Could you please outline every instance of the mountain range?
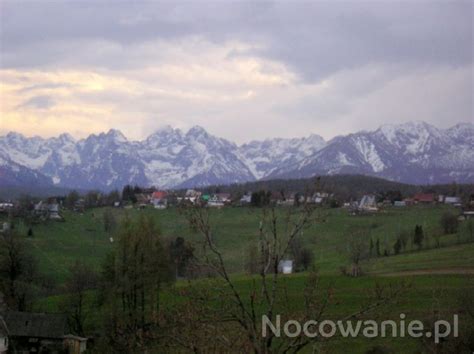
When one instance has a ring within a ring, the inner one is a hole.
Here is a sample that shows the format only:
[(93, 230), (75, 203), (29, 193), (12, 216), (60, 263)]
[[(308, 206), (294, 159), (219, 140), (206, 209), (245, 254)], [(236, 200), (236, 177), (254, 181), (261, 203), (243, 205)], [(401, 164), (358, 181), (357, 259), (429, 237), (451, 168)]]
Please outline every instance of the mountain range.
[(48, 139), (35, 136), (29, 138), (13, 131), (0, 138), (0, 187), (5, 188), (9, 186), (57, 186), (66, 188), (111, 190), (127, 184), (165, 188), (183, 188), (281, 178), (303, 178), (318, 175), (347, 174), (360, 174), (380, 177), (395, 181), (413, 184), (457, 183), (474, 183), (474, 123), (460, 123), (448, 129), (439, 129), (424, 122), (410, 122), (397, 125), (384, 125), (374, 131), (362, 131), (325, 141), (321, 136), (313, 134), (306, 137), (289, 139), (277, 138), (251, 142), (241, 145), (212, 135), (198, 125), (186, 132), (167, 126), (155, 132), (142, 141), (130, 141), (120, 131), (112, 129), (106, 133), (93, 134), (84, 139), (76, 140), (67, 133)]

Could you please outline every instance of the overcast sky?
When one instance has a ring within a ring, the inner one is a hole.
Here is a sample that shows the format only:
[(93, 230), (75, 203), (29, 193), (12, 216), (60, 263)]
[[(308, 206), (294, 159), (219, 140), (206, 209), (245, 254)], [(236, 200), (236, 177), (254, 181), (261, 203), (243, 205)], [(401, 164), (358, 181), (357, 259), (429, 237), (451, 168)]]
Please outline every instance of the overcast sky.
[(372, 130), (383, 124), (422, 120), (443, 128), (462, 122), (473, 121), (473, 1), (386, 1), (358, 2), (354, 1), (300, 2), (231, 2), (83, 1), (40, 1), (0, 0), (1, 51), (0, 66), (0, 135), (12, 130), (29, 135), (53, 136), (67, 131), (77, 138), (114, 128), (119, 129), (130, 139), (142, 139), (164, 124), (185, 129), (200, 124), (212, 133), (240, 143), (268, 137), (293, 137), (317, 133), (327, 138), (364, 129)]

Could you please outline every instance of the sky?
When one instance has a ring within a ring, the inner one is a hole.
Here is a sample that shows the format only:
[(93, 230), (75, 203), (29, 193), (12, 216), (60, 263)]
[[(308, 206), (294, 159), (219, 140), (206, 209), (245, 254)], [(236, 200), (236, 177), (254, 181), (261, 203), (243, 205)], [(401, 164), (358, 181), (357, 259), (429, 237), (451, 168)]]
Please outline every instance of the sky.
[(381, 125), (423, 120), (441, 128), (474, 120), (473, 39), (474, 2), (470, 1), (337, 1), (251, 1), (206, 1), (166, 2), (152, 1), (52, 0), (44, 1), (0, 0), (0, 136), (10, 131), (48, 137), (67, 132), (78, 138), (115, 128), (120, 130), (130, 139), (142, 139), (166, 124), (184, 130), (198, 124), (213, 134), (241, 143), (256, 139), (304, 136), (314, 133), (328, 138), (361, 130), (374, 130)]

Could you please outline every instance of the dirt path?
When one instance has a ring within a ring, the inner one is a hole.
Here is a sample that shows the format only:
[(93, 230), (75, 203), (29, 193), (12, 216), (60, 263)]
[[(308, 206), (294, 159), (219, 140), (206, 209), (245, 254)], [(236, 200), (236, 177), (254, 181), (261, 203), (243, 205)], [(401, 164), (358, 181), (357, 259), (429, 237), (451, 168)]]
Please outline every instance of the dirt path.
[(381, 276), (401, 276), (424, 275), (474, 275), (474, 268), (447, 268), (443, 269), (442, 268), (438, 269), (425, 269), (421, 270), (405, 271), (385, 273), (378, 273), (372, 275)]

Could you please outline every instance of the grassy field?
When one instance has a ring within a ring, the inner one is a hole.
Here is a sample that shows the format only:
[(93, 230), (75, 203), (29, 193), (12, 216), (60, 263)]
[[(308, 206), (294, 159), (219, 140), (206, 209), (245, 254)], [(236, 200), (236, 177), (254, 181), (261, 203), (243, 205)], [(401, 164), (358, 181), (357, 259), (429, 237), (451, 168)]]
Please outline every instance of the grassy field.
[[(304, 244), (314, 252), (316, 267), (321, 277), (321, 288), (334, 288), (334, 296), (325, 318), (334, 319), (355, 312), (369, 302), (376, 284), (395, 285), (404, 282), (411, 285), (400, 300), (365, 316), (375, 320), (397, 319), (400, 313), (406, 314), (408, 319), (429, 320), (435, 311), (447, 319), (453, 313), (463, 313), (459, 295), (474, 290), (474, 243), (467, 243), (469, 235), (462, 224), (458, 235), (445, 235), (440, 238), (441, 247), (436, 249), (433, 235), (440, 232), (440, 219), (442, 214), (452, 209), (444, 206), (430, 207), (418, 206), (398, 209), (390, 208), (374, 215), (352, 216), (344, 209), (320, 209), (321, 220), (301, 235)], [(33, 226), (34, 237), (26, 239), (39, 261), (41, 271), (55, 279), (59, 285), (67, 278), (69, 266), (78, 258), (99, 270), (102, 261), (113, 245), (104, 229), (103, 216), (105, 208), (89, 210), (83, 214), (64, 212), (65, 222), (50, 222)], [(212, 219), (216, 241), (222, 251), (240, 292), (249, 293), (253, 279), (243, 273), (248, 246), (256, 242), (261, 210), (249, 208), (227, 208), (212, 211)], [(386, 249), (393, 255), (393, 243), (400, 231), (406, 230), (412, 233), (416, 224), (421, 224), (425, 232), (425, 247), (419, 252), (410, 242), (406, 251), (398, 255), (375, 257), (361, 264), (365, 275), (356, 279), (340, 275), (340, 267), (348, 265), (346, 240), (352, 228), (363, 228), (367, 234), (367, 239), (379, 240), (382, 252)], [(133, 219), (142, 214), (151, 216), (160, 227), (164, 239), (170, 240), (182, 236), (199, 247), (199, 235), (193, 232), (185, 219), (176, 209), (160, 210), (150, 208), (142, 210), (111, 209), (119, 221), (127, 214)], [(396, 352), (420, 352), (422, 346), (420, 340), (407, 338), (403, 339), (380, 338), (369, 340), (361, 338), (335, 338), (327, 343), (319, 344), (317, 350), (324, 353), (345, 353), (349, 345), (352, 353), (362, 353), (378, 343)], [(290, 306), (295, 312), (301, 309), (303, 288), (307, 278), (306, 272), (283, 277), (281, 285), (286, 287)], [(58, 312), (64, 295), (58, 295), (39, 300), (36, 305), (36, 310)], [(101, 314), (94, 312), (87, 323), (92, 332), (101, 324)], [(174, 300), (168, 289), (162, 298), (165, 305)], [(27, 232), (26, 225), (20, 225), (19, 232), (24, 238)], [(205, 287), (208, 280), (199, 280)], [(179, 282), (174, 286), (178, 287), (186, 285)]]
[[(302, 242), (314, 252), (316, 266), (321, 274), (337, 274), (340, 267), (348, 263), (346, 240), (352, 228), (362, 228), (367, 235), (367, 239), (379, 240), (382, 254), (386, 248), (392, 255), (394, 242), (399, 232), (406, 230), (412, 233), (416, 224), (422, 224), (425, 234), (424, 249), (434, 248), (435, 244), (432, 234), (440, 232), (440, 216), (450, 207), (421, 207), (399, 208), (390, 208), (374, 215), (352, 216), (344, 209), (320, 209), (321, 221), (304, 231), (301, 236)], [(68, 269), (76, 259), (80, 259), (98, 269), (104, 257), (113, 247), (110, 237), (104, 230), (103, 219), (104, 208), (87, 210), (84, 214), (64, 211), (65, 222), (57, 222), (51, 221), (33, 226), (34, 237), (26, 239), (32, 250), (39, 260), (41, 271), (60, 282), (68, 275)], [(256, 243), (259, 222), (261, 218), (261, 210), (250, 208), (226, 208), (212, 211), (212, 219), (216, 242), (223, 251), (229, 269), (234, 273), (243, 273), (246, 256), (249, 246)], [(448, 235), (440, 237), (443, 248), (430, 251), (434, 253), (414, 252), (415, 248), (409, 241), (407, 253), (397, 256), (379, 257), (369, 262), (367, 270), (379, 273), (422, 268), (461, 267), (471, 264), (473, 249), (469, 246), (460, 245), (453, 248), (444, 249), (445, 246), (455, 245), (459, 241), (468, 240), (461, 227), (460, 236)], [(127, 213), (132, 219), (142, 214), (150, 215), (160, 227), (164, 239), (173, 239), (180, 235), (199, 247), (200, 237), (192, 231), (184, 217), (176, 209), (158, 210), (148, 208), (143, 210), (112, 209), (117, 219), (122, 219)], [(20, 235), (25, 236), (27, 232), (27, 225), (20, 225), (19, 230)], [(462, 251), (467, 257), (456, 257)]]
[(464, 244), (432, 249), (420, 252), (414, 252), (388, 257), (383, 257), (370, 261), (365, 262), (363, 267), (365, 271), (371, 274), (386, 274), (403, 272), (407, 274), (429, 274), (430, 272), (440, 274), (474, 274), (474, 243)]
[[(429, 321), (435, 316), (452, 322), (452, 314), (460, 314), (461, 332), (463, 331), (466, 317), (460, 295), (468, 291), (474, 295), (474, 277), (465, 275), (437, 275), (378, 277), (370, 276), (364, 276), (360, 278), (354, 278), (337, 275), (321, 275), (319, 295), (323, 296), (327, 289), (332, 288), (332, 298), (322, 318), (324, 319), (337, 320), (358, 311), (365, 306), (374, 301), (374, 292), (376, 285), (385, 287), (407, 285), (406, 289), (398, 300), (378, 308), (363, 315), (360, 319), (369, 319), (377, 321), (392, 320), (398, 321), (401, 313), (406, 315), (406, 321), (414, 320)], [(416, 353), (423, 352), (423, 344), (419, 339), (411, 338), (376, 338), (368, 340), (362, 337), (350, 338), (336, 337), (316, 345), (316, 349), (322, 353), (347, 353), (347, 348), (351, 348), (350, 353), (364, 353), (373, 346), (379, 345), (390, 350), (394, 353)], [(277, 314), (280, 310), (296, 313), (303, 310), (303, 294), (306, 282), (306, 272), (283, 277), (280, 281), (280, 285), (286, 288), (287, 301), (282, 302), (277, 304)], [(37, 303), (36, 311), (61, 312), (60, 306), (63, 296), (59, 295), (43, 299)], [(238, 290), (244, 299), (248, 297), (252, 289), (252, 278), (248, 276), (235, 276), (234, 280)], [(102, 314), (93, 307), (88, 318), (86, 325), (91, 332), (95, 331), (103, 321)], [(178, 301), (175, 292), (170, 293), (172, 289), (165, 289), (161, 297), (163, 306), (167, 306)], [(214, 287), (215, 283), (211, 280), (199, 280), (202, 286)], [(172, 287), (186, 287), (185, 282), (179, 282)], [(315, 348), (309, 347), (304, 352), (310, 353)]]

